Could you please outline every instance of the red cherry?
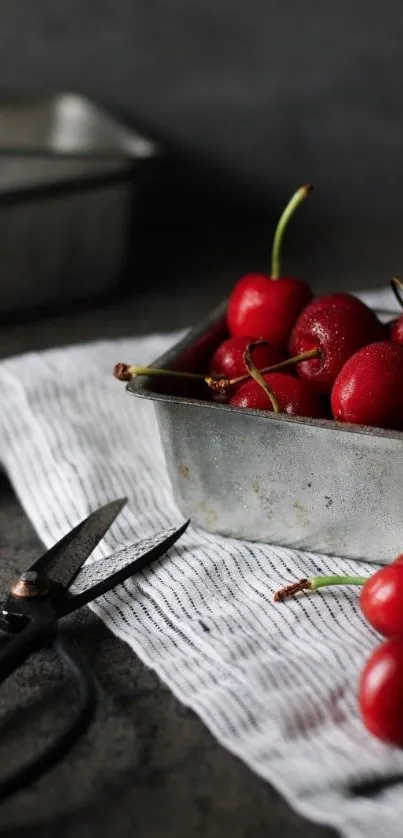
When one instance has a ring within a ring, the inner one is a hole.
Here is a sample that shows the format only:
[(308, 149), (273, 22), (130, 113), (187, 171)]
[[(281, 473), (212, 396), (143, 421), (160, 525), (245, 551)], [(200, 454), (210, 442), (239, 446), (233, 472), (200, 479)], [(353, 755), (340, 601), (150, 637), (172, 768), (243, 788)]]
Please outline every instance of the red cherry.
[(292, 197), (281, 216), (276, 229), (273, 243), (271, 276), (259, 273), (249, 273), (240, 278), (230, 294), (227, 311), (227, 323), (231, 336), (251, 336), (255, 338), (267, 338), (274, 346), (286, 347), (293, 326), (300, 312), (312, 298), (312, 293), (307, 283), (293, 277), (280, 277), (280, 254), (283, 235), (289, 220), (296, 209), (313, 188), (309, 184), (300, 188)]
[(377, 427), (399, 430), (403, 429), (403, 346), (384, 341), (366, 346), (354, 354), (346, 363), (339, 374), (334, 384), (331, 396), (331, 407), (333, 416), (336, 420)]
[(403, 345), (403, 314), (394, 320), (390, 326), (389, 335), (391, 341), (397, 344)]
[(368, 325), (376, 330), (376, 339), (387, 339), (383, 326), (378, 319), (375, 314), (366, 304), (356, 297), (346, 292), (337, 292), (321, 296), (314, 299), (308, 304), (300, 315), (299, 320), (300, 329), (305, 320), (309, 321), (312, 315), (320, 311), (325, 308), (329, 308), (356, 312)]
[[(306, 382), (280, 372), (266, 373), (263, 377), (268, 386), (273, 392), (279, 404), (280, 412), (292, 415), (316, 418), (325, 418), (325, 411), (320, 397)], [(273, 411), (273, 406), (268, 396), (260, 385), (254, 379), (248, 379), (232, 397), (229, 402), (231, 406)]]
[(386, 641), (376, 649), (365, 665), (360, 681), (359, 690), (359, 705), (363, 721), (368, 731), (382, 741), (398, 746), (403, 746), (403, 640), (399, 638), (393, 638)]
[(262, 274), (247, 274), (241, 278), (235, 286), (229, 298), (227, 320), (229, 330), (232, 335), (251, 335), (255, 338), (263, 337), (269, 340), (274, 346), (285, 347), (292, 329), (300, 312), (312, 298), (312, 292), (306, 283), (296, 278), (288, 277), (274, 279)]
[(377, 319), (364, 313), (352, 306), (340, 307), (330, 306), (316, 307), (309, 315), (304, 311), (296, 323), (289, 342), (289, 351), (291, 356), (297, 355), (317, 347), (320, 351), (320, 357), (307, 360), (299, 363), (297, 369), (298, 375), (324, 394), (329, 393), (338, 374), (348, 359), (362, 347), (381, 338)]
[[(248, 373), (244, 358), (244, 353), (247, 346), (253, 342), (254, 338), (242, 336), (229, 338), (221, 343), (213, 355), (210, 365), (210, 375), (233, 379)], [(256, 346), (252, 350), (252, 358), (255, 365), (260, 369), (277, 364), (285, 360), (287, 356), (285, 351), (269, 344), (264, 344)]]
[(398, 636), (403, 637), (403, 564), (396, 561), (390, 565), (382, 568), (374, 573), (367, 581), (361, 590), (360, 597), (360, 607), (368, 622), (381, 634), (387, 637)]

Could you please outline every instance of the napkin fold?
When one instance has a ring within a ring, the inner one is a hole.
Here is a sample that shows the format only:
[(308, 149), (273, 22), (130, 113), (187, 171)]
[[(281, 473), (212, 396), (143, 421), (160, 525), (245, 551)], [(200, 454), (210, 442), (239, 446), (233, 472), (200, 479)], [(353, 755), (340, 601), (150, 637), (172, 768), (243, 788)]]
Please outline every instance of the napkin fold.
[[(193, 709), (220, 743), (278, 789), (294, 809), (314, 821), (331, 825), (347, 838), (401, 838), (403, 819), (403, 784), (395, 784), (370, 797), (353, 795), (350, 785), (358, 780), (386, 777), (403, 771), (403, 754), (366, 734), (357, 711), (356, 695), (358, 676), (366, 659), (379, 640), (364, 621), (357, 606), (357, 588), (336, 589), (274, 605), (272, 592), (295, 578), (323, 573), (370, 574), (374, 565), (214, 536), (191, 526), (168, 555), (91, 605), (94, 612), (168, 685), (179, 701)], [(125, 494), (129, 502), (93, 555), (93, 562), (183, 521), (172, 495), (152, 402), (131, 398), (112, 376), (113, 365), (121, 359), (147, 365), (177, 339), (177, 333), (144, 338), (94, 342), (11, 358), (0, 364), (0, 459), (29, 518), (48, 547), (97, 506)], [(361, 296), (375, 307), (396, 310), (394, 295), (387, 289)]]

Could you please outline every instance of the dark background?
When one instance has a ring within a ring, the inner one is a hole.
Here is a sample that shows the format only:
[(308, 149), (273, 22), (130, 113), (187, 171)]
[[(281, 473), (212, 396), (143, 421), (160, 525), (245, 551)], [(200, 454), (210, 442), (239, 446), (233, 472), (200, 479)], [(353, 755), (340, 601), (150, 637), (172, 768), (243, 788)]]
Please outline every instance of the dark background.
[(320, 185), (322, 211), (378, 218), (386, 211), (400, 213), (403, 206), (401, 183), (403, 114), (401, 97), (403, 17), (400, 0), (337, 0), (248, 0), (57, 0), (15, 0), (4, 4), (0, 36), (1, 86), (6, 92), (74, 89), (113, 105), (167, 133), (191, 150), (207, 152), (235, 171), (239, 170), (270, 194), (279, 189), (283, 195), (301, 181), (312, 180)]
[[(202, 155), (255, 190), (267, 203), (268, 215), (277, 213), (288, 196), (301, 182), (313, 181), (317, 192), (301, 213), (290, 243), (290, 260), (304, 248), (309, 248), (308, 269), (315, 284), (325, 275), (348, 285), (351, 277), (360, 285), (389, 281), (390, 275), (403, 270), (402, 233), (403, 225), (403, 116), (401, 90), (402, 74), (403, 15), (400, 0), (337, 0), (155, 0), (13, 0), (12, 4), (2, 0), (0, 7), (0, 94), (49, 92), (65, 89), (81, 92), (167, 139), (188, 155)], [(164, 194), (163, 207), (179, 199)], [(186, 217), (190, 208), (186, 199)]]

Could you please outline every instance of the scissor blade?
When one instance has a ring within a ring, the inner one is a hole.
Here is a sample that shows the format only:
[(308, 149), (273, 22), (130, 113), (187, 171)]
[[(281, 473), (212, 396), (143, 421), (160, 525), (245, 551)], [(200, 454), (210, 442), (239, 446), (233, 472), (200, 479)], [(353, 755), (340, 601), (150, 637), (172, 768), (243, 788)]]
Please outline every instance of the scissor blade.
[(101, 559), (82, 569), (76, 579), (75, 587), (79, 591), (70, 593), (57, 604), (57, 617), (62, 617), (87, 604), (117, 586), (161, 556), (170, 549), (185, 531), (189, 525), (189, 521), (187, 521), (177, 529), (171, 529), (144, 540), (135, 546), (130, 546), (107, 558)]
[(123, 507), (127, 502), (127, 498), (122, 498), (111, 502), (96, 510), (80, 523), (34, 563), (30, 569), (67, 589), (76, 577), (83, 565), (107, 531)]

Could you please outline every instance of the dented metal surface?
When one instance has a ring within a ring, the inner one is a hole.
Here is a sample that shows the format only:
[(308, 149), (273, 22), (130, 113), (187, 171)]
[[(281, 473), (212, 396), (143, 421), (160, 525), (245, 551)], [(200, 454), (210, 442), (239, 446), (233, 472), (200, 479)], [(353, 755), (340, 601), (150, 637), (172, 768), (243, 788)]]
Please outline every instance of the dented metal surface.
[[(126, 387), (133, 395), (153, 400), (174, 495), (183, 515), (192, 519), (193, 524), (211, 532), (247, 540), (258, 541), (375, 562), (390, 562), (403, 548), (403, 434), (335, 423), (331, 421), (303, 419), (254, 410), (234, 408), (180, 395), (156, 392), (155, 379), (143, 377), (130, 382)], [(204, 352), (210, 352), (218, 343), (219, 325), (224, 309), (224, 303), (202, 326), (192, 331), (178, 344), (151, 365), (169, 368), (180, 366), (194, 346), (202, 343)]]

